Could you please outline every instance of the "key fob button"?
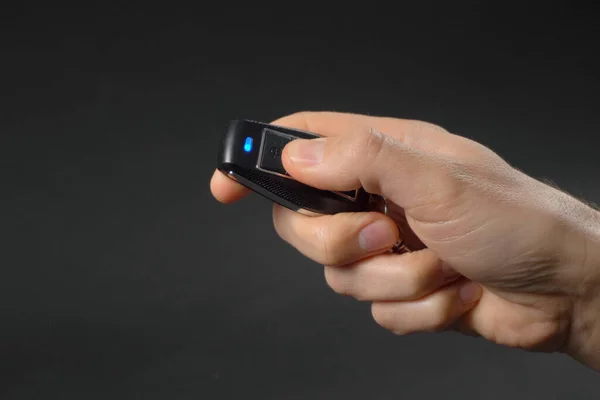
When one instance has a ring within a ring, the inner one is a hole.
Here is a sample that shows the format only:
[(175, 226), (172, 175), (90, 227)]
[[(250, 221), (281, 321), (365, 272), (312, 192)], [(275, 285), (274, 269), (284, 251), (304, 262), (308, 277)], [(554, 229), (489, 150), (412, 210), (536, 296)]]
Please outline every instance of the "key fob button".
[(258, 167), (265, 171), (289, 176), (282, 165), (281, 156), (284, 146), (296, 138), (273, 130), (266, 128), (263, 132), (263, 136), (262, 145), (258, 162)]

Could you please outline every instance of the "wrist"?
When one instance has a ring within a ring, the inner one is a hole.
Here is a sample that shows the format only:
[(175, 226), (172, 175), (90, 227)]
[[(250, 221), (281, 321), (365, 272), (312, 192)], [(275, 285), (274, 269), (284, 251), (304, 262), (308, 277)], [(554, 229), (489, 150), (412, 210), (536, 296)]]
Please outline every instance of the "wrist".
[(576, 286), (572, 296), (572, 312), (571, 327), (566, 351), (571, 357), (596, 370), (600, 370), (600, 212), (580, 202), (580, 211), (571, 223), (571, 240), (565, 241), (565, 266), (570, 266), (578, 277)]

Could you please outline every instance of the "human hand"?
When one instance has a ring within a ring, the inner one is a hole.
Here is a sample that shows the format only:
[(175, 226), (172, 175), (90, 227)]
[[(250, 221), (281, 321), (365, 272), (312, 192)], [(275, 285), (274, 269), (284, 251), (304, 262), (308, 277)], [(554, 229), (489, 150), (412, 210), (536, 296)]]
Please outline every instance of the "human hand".
[[(374, 212), (308, 217), (274, 205), (274, 225), (279, 235), (306, 256), (324, 265), (326, 282), (337, 292), (371, 302), (373, 317), (382, 326), (398, 334), (454, 329), (467, 334), (479, 335), (498, 344), (538, 351), (562, 351), (596, 369), (600, 369), (600, 334), (595, 317), (599, 309), (600, 221), (599, 213), (576, 199), (515, 169), (486, 147), (425, 122), (335, 113), (299, 113), (279, 119), (275, 124), (322, 134), (321, 139), (295, 141), (287, 145), (282, 155), (283, 164), (290, 175), (299, 181), (320, 189), (345, 191), (362, 187), (368, 192), (386, 197), (392, 209), (403, 212), (410, 227), (428, 249), (400, 255), (387, 253), (401, 234), (392, 216)], [(249, 191), (216, 171), (211, 182), (214, 197), (225, 203), (238, 201)]]

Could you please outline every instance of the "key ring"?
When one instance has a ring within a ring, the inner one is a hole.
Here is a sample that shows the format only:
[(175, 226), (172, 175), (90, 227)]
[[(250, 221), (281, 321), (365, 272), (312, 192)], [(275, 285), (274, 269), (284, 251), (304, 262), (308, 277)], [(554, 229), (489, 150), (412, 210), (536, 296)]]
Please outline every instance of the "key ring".
[[(402, 254), (407, 253), (412, 251), (406, 244), (402, 238), (400, 238), (392, 248), (390, 252), (398, 254)], [(384, 200), (383, 201), (383, 211), (384, 215), (388, 216), (388, 210), (387, 199), (383, 196), (377, 196)]]

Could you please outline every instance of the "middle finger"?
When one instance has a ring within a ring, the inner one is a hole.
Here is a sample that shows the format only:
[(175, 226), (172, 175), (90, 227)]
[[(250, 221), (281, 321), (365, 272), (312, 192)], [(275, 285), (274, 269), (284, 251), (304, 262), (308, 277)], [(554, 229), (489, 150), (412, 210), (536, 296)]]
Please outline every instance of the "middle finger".
[(274, 226), (279, 236), (306, 256), (321, 264), (328, 265), (340, 265), (350, 263), (369, 256), (388, 251), (395, 245), (399, 238), (399, 230), (395, 222), (390, 218), (378, 212), (344, 213), (331, 215), (307, 216), (290, 210), (275, 203), (273, 210)]

